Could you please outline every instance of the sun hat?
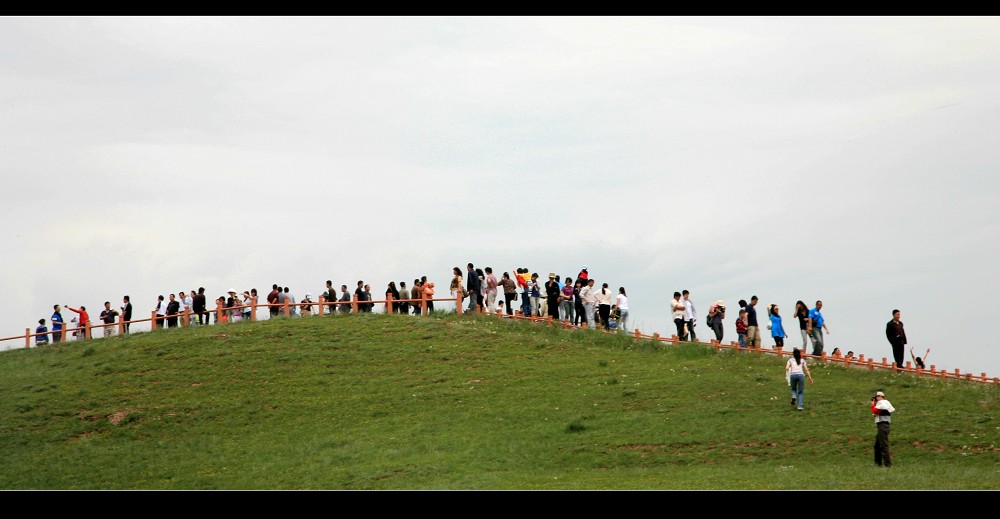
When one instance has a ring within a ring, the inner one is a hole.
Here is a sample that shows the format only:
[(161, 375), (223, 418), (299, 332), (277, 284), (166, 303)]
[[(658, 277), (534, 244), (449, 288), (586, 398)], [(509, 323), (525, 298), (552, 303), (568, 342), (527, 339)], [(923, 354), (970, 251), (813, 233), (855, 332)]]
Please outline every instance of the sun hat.
[(876, 396), (886, 397), (885, 396), (885, 395), (882, 391), (878, 391), (877, 393), (876, 391)]
[(550, 273), (548, 277), (552, 279), (554, 279), (556, 277), (555, 273)]
[(237, 293), (237, 292), (234, 288), (230, 288), (228, 291), (228, 293)]

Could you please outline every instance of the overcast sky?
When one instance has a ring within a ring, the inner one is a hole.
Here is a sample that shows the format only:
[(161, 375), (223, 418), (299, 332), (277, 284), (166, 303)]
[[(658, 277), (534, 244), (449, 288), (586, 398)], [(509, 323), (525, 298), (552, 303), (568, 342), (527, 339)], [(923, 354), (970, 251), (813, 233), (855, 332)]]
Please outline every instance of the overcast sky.
[[(0, 164), (6, 297), (0, 303), (0, 337), (21, 334), (58, 304), (85, 305), (95, 319), (104, 301), (130, 294), (138, 316), (147, 317), (158, 295), (204, 286), (212, 300), (227, 290), (289, 285), (297, 296), (321, 293), (326, 279), (352, 287), (362, 278), (380, 295), (388, 282), (425, 276), (446, 288), (452, 267), (467, 264), (574, 276), (585, 263), (596, 281), (628, 290), (633, 324), (644, 332), (673, 333), (668, 304), (674, 290), (688, 289), (702, 317), (712, 301), (722, 298), (730, 309), (756, 293), (762, 320), (769, 302), (783, 307), (791, 346), (801, 343), (790, 315), (796, 300), (822, 301), (830, 333), (826, 346), (892, 359), (883, 330), (893, 308), (898, 308), (918, 356), (931, 346), (930, 365), (1000, 377), (1000, 354), (991, 344), (999, 231), (995, 214), (1000, 180), (1000, 19), (988, 17), (483, 18), (359, 17), (134, 18), (0, 17)], [(736, 339), (731, 311), (724, 340)]]

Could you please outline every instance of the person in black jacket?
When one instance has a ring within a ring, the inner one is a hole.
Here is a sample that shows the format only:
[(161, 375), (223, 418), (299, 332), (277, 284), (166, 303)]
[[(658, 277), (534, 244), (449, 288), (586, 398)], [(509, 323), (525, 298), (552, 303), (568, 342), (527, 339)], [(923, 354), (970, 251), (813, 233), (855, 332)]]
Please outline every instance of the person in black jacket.
[(474, 267), (473, 263), (469, 262), (467, 266), (467, 284), (466, 289), (468, 293), (469, 303), (467, 310), (474, 314), (481, 303), (480, 299), (481, 291), (481, 281)]
[(176, 299), (175, 294), (172, 293), (168, 295), (169, 301), (166, 306), (167, 326), (170, 327), (177, 327), (178, 323), (178, 316), (180, 304)]
[(907, 343), (905, 332), (903, 324), (900, 320), (900, 310), (894, 309), (892, 312), (892, 319), (886, 323), (886, 336), (892, 347), (894, 359), (897, 368), (903, 368), (904, 352), (904, 347)]
[(129, 333), (129, 327), (132, 316), (132, 306), (130, 302), (130, 296), (126, 295), (122, 297), (123, 299), (124, 306), (121, 307), (121, 318), (123, 322), (124, 333)]

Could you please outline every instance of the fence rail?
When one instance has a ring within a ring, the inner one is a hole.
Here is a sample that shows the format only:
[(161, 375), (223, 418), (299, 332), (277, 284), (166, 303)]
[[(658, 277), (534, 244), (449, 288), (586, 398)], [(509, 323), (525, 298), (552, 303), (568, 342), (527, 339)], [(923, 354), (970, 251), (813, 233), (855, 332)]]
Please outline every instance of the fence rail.
[[(254, 298), (250, 304), (226, 307), (219, 301), (213, 311), (206, 310), (202, 315), (214, 315), (216, 324), (227, 323), (229, 315), (241, 315), (243, 309), (250, 309), (250, 320), (257, 321), (257, 309), (262, 308), (274, 309), (285, 317), (292, 317), (293, 309), (301, 311), (306, 306), (317, 308), (315, 313), (309, 312), (312, 317), (346, 312), (339, 311), (346, 305), (350, 305), (349, 313), (362, 313), (362, 305), (382, 305), (387, 314), (394, 313), (393, 303), (403, 303), (419, 306), (421, 315), (429, 314), (429, 302), (455, 302), (458, 315), (467, 312), (462, 307), (463, 300), (460, 296), (453, 298), (394, 299), (390, 296), (383, 300), (360, 301), (355, 293), (351, 301), (327, 301), (321, 296), (313, 303), (272, 303), (258, 304)], [(988, 377), (985, 372), (977, 376), (969, 372), (963, 373), (957, 368), (950, 372), (943, 369), (939, 370), (932, 364), (928, 370), (913, 366), (911, 361), (906, 361), (905, 367), (899, 368), (885, 357), (878, 362), (861, 354), (858, 358), (836, 357), (824, 353), (819, 356), (803, 352), (803, 357), (828, 364), (839, 364), (873, 371), (877, 369), (945, 379), (962, 380), (1000, 385), (1000, 377)], [(0, 338), (0, 342), (24, 339), (25, 348), (31, 348), (31, 339), (38, 336), (59, 334), (64, 342), (69, 332), (82, 333), (86, 339), (92, 338), (92, 329), (116, 328), (118, 334), (124, 334), (126, 325), (149, 322), (153, 332), (168, 319), (178, 319), (178, 325), (182, 327), (191, 326), (193, 318), (198, 315), (188, 305), (183, 313), (158, 316), (155, 310), (151, 311), (150, 318), (93, 325), (89, 322), (75, 328), (70, 328), (64, 324), (61, 330), (42, 333), (32, 333), (28, 327), (23, 335)], [(587, 329), (586, 324), (575, 325), (566, 320), (556, 320), (549, 316), (524, 316), (520, 310), (515, 310), (511, 315), (497, 311), (491, 312), (495, 316), (572, 329)], [(732, 349), (757, 354), (768, 354), (780, 357), (793, 354), (789, 351), (779, 347), (769, 348), (741, 348), (737, 342), (724, 343), (713, 339), (707, 343), (700, 341), (690, 343), (713, 347), (717, 350)], [(657, 343), (677, 345), (682, 342), (677, 335), (662, 336), (658, 333), (645, 334), (636, 329), (631, 332), (618, 330), (613, 331), (597, 328), (600, 332), (610, 334), (624, 333), (637, 340), (651, 340)], [(479, 307), (475, 313), (483, 313)]]

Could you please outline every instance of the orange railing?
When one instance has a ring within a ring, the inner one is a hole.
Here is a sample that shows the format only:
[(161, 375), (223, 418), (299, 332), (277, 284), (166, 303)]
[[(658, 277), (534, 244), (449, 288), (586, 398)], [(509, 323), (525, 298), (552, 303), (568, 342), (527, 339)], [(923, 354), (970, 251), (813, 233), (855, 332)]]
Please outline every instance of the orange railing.
[[(359, 301), (355, 293), (351, 301), (326, 301), (322, 295), (313, 303), (258, 304), (254, 298), (249, 305), (226, 307), (218, 300), (215, 310), (205, 312), (214, 314), (216, 323), (222, 323), (229, 312), (251, 308), (250, 320), (255, 321), (258, 308), (277, 308), (286, 317), (292, 317), (292, 308), (309, 306), (317, 308), (312, 316), (330, 315), (337, 312), (341, 305), (351, 305), (350, 313), (359, 313), (359, 306), (363, 304), (381, 305), (388, 314), (393, 314), (393, 303), (406, 303), (420, 306), (422, 316), (428, 314), (428, 303), (433, 301), (456, 302), (456, 313), (461, 314), (469, 310), (462, 308), (463, 299), (459, 296), (455, 298), (394, 299), (390, 296), (383, 300)], [(884, 357), (878, 362), (861, 354), (858, 358), (836, 357), (825, 354), (817, 356), (803, 352), (803, 357), (817, 359), (821, 362), (862, 368), (872, 371), (879, 369), (930, 377), (1000, 384), (1000, 377), (988, 378), (985, 372), (977, 376), (970, 373), (963, 373), (957, 368), (950, 372), (932, 365), (928, 370), (913, 366), (910, 360), (901, 369)], [(93, 328), (116, 327), (119, 334), (123, 334), (126, 324), (149, 322), (153, 331), (159, 326), (156, 321), (171, 318), (178, 318), (180, 327), (188, 327), (196, 314), (187, 306), (184, 313), (159, 316), (152, 310), (150, 318), (95, 325), (88, 323), (74, 329), (64, 324), (61, 332), (33, 333), (26, 327), (24, 335), (0, 338), (0, 342), (23, 339), (27, 348), (31, 348), (31, 339), (36, 336), (60, 333), (64, 342), (69, 332), (84, 333), (86, 338), (90, 340)], [(586, 324), (575, 325), (566, 320), (556, 320), (549, 316), (524, 316), (519, 309), (512, 314), (493, 312), (496, 316), (550, 325), (558, 325), (565, 329), (587, 329)], [(780, 348), (741, 348), (737, 342), (722, 343), (714, 339), (707, 343), (699, 341), (694, 343), (716, 348), (717, 352), (725, 348), (760, 354), (771, 354), (779, 356), (792, 355), (791, 350)], [(637, 329), (632, 332), (613, 331), (597, 328), (601, 332), (609, 334), (624, 333), (637, 340), (649, 340), (676, 345), (682, 342), (676, 335), (662, 336), (658, 333), (644, 334)], [(483, 313), (482, 308), (477, 308), (476, 313)]]

